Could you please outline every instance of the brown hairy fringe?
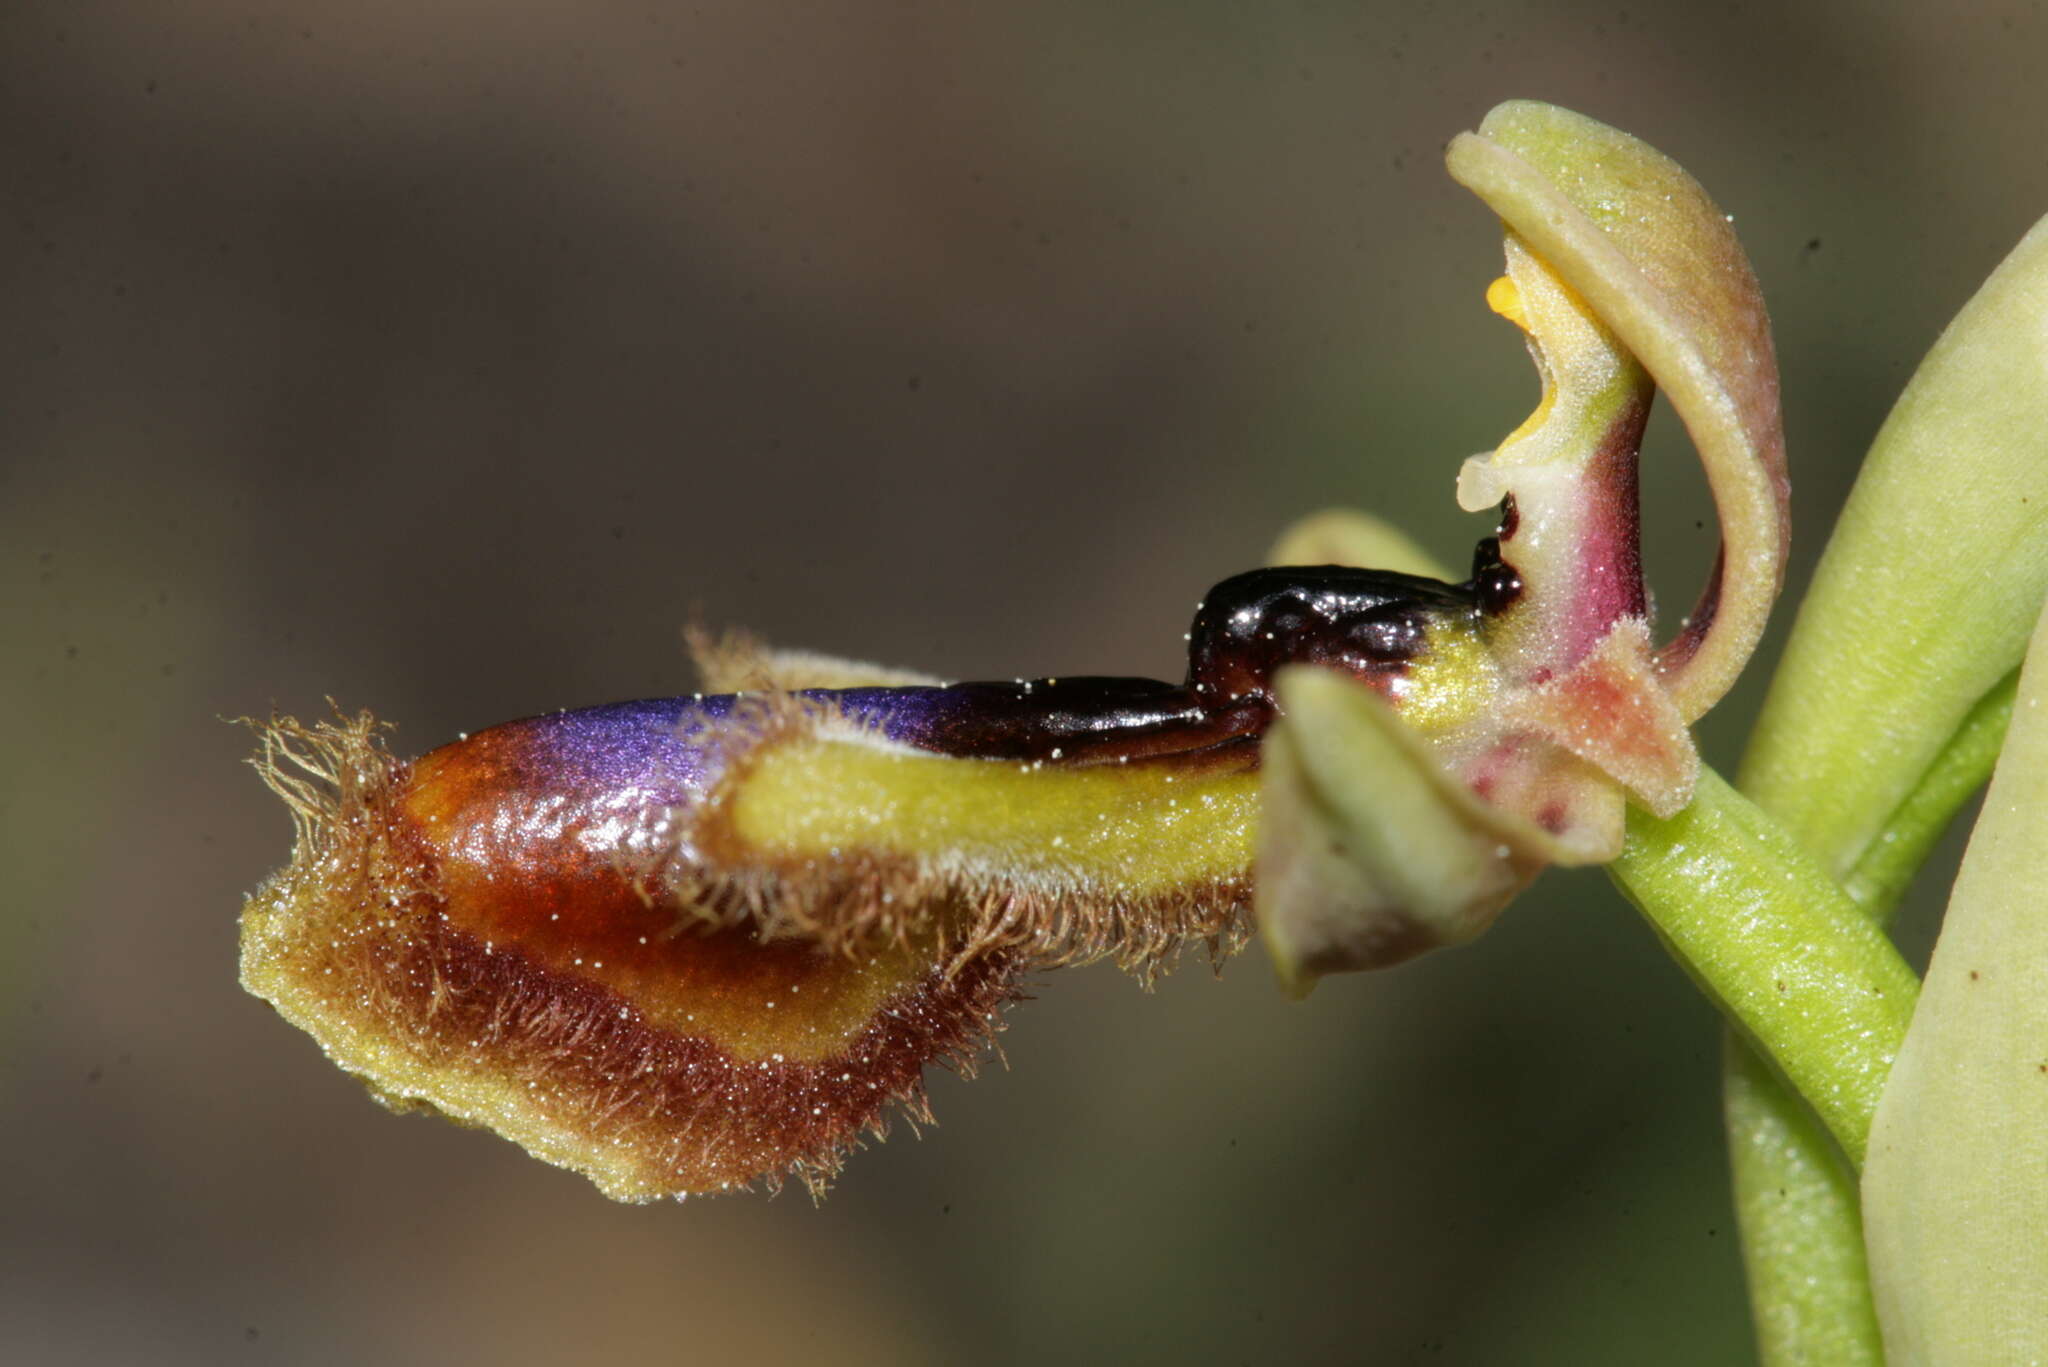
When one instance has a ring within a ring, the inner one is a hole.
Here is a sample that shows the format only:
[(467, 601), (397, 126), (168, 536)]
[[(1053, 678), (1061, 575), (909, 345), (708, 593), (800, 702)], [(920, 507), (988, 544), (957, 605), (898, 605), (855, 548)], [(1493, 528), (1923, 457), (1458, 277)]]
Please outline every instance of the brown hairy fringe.
[(419, 891), (417, 856), (400, 857), (391, 842), (390, 798), (409, 767), (387, 751), (381, 736), (392, 728), (366, 710), (348, 716), (330, 698), (335, 720), (304, 724), (293, 717), (274, 715), (267, 720), (236, 719), (258, 733), (258, 752), (248, 760), (266, 786), (286, 804), (294, 825), (294, 847), (289, 864), (270, 879), (272, 884), (318, 876), (327, 881), (330, 896), (352, 892), (387, 902), (399, 890)]
[(787, 1176), (820, 1197), (851, 1151), (885, 1135), (898, 1106), (913, 1127), (932, 1121), (921, 1070), (934, 1063), (970, 1077), (1001, 1026), (1000, 1013), (1020, 997), (1017, 962), (996, 953), (934, 967), (877, 1014), (841, 1055), (812, 1062), (741, 1060), (709, 1040), (654, 1026), (634, 1004), (605, 985), (547, 967), (508, 945), (486, 946), (447, 917), (428, 850), (396, 808), (410, 767), (386, 753), (374, 718), (337, 712), (335, 720), (307, 725), (285, 716), (249, 723), (260, 735), (252, 765), (292, 812), (296, 836), (291, 862), (251, 895), (243, 914), (243, 980), (393, 1111), (433, 1111), (462, 1124), (494, 1129), (544, 1160), (581, 1172), (614, 1199), (642, 1201), (689, 1192), (779, 1188)]
[(1250, 934), (1250, 878), (1201, 881), (1157, 893), (1132, 896), (1051, 875), (1024, 875), (869, 851), (849, 850), (830, 860), (763, 858), (732, 831), (729, 808), (762, 756), (774, 745), (858, 730), (826, 705), (787, 693), (766, 693), (737, 701), (706, 763), (717, 779), (703, 800), (688, 809), (662, 813), (656, 822), (661, 833), (638, 845), (654, 852), (635, 874), (641, 885), (676, 908), (683, 927), (750, 927), (763, 941), (799, 937), (856, 958), (879, 942), (900, 944), (936, 931), (949, 974), (990, 953), (1017, 959), (1027, 970), (1074, 966), (1109, 958), (1148, 987), (1192, 940), (1204, 942), (1214, 967), (1241, 948)]
[(685, 646), (705, 693), (733, 693), (776, 688), (768, 660), (768, 649), (762, 640), (744, 629), (729, 628), (716, 635), (701, 623), (693, 621), (683, 631)]
[(899, 1111), (914, 1130), (933, 1121), (921, 1070), (934, 1064), (971, 1078), (1002, 1025), (1000, 1013), (1019, 996), (1007, 964), (984, 960), (966, 979), (948, 980), (938, 970), (875, 1019), (848, 1052), (856, 1062), (760, 1063), (736, 1060), (705, 1040), (658, 1029), (597, 984), (541, 968), (514, 952), (483, 953), (471, 938), (431, 916), (386, 940), (366, 938), (346, 947), (360, 963), (354, 976), (393, 988), (375, 1005), (375, 1015), (406, 1034), (406, 1046), (424, 1068), (436, 1070), (487, 1070), (533, 1114), (510, 1116), (497, 1107), (464, 1107), (459, 1096), (429, 1097), (371, 1082), (372, 1093), (395, 1111), (434, 1111), (464, 1124), (487, 1124), (547, 1161), (582, 1172), (613, 1198), (632, 1201), (760, 1188), (774, 1194), (789, 1177), (820, 1199), (853, 1151), (888, 1136), (892, 1111)]

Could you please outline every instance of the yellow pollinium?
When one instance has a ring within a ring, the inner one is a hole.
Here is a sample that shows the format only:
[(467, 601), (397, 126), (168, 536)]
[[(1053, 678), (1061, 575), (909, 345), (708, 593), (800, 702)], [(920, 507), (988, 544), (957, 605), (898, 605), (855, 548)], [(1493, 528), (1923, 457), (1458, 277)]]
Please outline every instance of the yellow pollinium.
[(1522, 330), (1543, 389), (1535, 411), (1502, 441), (1494, 454), (1468, 463), (1460, 484), (1460, 504), (1471, 512), (1498, 502), (1512, 482), (1526, 482), (1530, 466), (1576, 471), (1595, 458), (1609, 424), (1649, 389), (1644, 375), (1578, 293), (1511, 231), (1506, 240), (1508, 272), (1488, 285), (1487, 307)]
[(812, 736), (768, 746), (738, 786), (730, 813), (733, 831), (745, 845), (765, 855), (825, 859), (856, 851), (943, 862), (965, 873), (993, 873), (1096, 885), (1114, 893), (1141, 896), (1242, 876), (1250, 869), (1258, 806), (1258, 774), (1247, 770), (1203, 772), (1191, 765), (1158, 761), (1081, 767), (948, 757), (905, 750), (857, 737)]
[(1486, 293), (1486, 302), (1492, 311), (1527, 331), (1528, 325), (1519, 289), (1510, 277), (1503, 275), (1491, 282)]
[[(1486, 303), (1493, 312), (1514, 324), (1527, 335), (1533, 337), (1533, 331), (1521, 290), (1510, 277), (1504, 275), (1495, 279), (1486, 290)], [(1557, 400), (1557, 386), (1539, 352), (1537, 361), (1542, 387), (1541, 397), (1534, 411), (1499, 444), (1503, 448), (1512, 445), (1542, 427), (1549, 418)]]

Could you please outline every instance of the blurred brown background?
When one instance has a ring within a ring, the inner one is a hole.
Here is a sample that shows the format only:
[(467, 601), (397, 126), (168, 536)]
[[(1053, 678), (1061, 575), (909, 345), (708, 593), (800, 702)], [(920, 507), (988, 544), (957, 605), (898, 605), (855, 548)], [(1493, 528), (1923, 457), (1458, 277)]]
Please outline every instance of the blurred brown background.
[[(694, 612), (792, 643), (962, 675), (1175, 671), (1189, 606), (1299, 512), (1341, 501), (1388, 510), (1456, 561), (1485, 527), (1451, 502), (1455, 466), (1522, 418), (1536, 390), (1513, 334), (1480, 301), (1498, 256), (1492, 221), (1441, 175), (1440, 146), (1502, 97), (1548, 97), (1633, 130), (1683, 160), (1735, 216), (1773, 304), (1785, 374), (1804, 575), (1861, 449), (1934, 332), (2048, 202), (2048, 25), (2038, 5), (1727, 5), (1675, 18), (1620, 5), (859, 4), (13, 4), (0, 19), (0, 724), (7, 774), (0, 812), (0, 1359), (7, 1362), (1728, 1363), (1750, 1353), (1716, 1124), (1714, 1019), (1599, 874), (1551, 875), (1478, 946), (1284, 1004), (1254, 951), (1217, 982), (1193, 962), (1149, 999), (1107, 967), (1048, 977), (980, 1083), (934, 1082), (940, 1128), (860, 1155), (836, 1192), (624, 1209), (493, 1138), (383, 1112), (233, 980), (238, 898), (287, 853), (286, 815), (240, 764), (249, 738), (220, 717), (367, 704), (398, 723), (401, 750), (530, 711), (687, 688), (679, 628)], [(1683, 441), (1664, 430), (1647, 484), (1654, 562), (1671, 600), (1688, 600), (1712, 543)], [(1706, 727), (1710, 758), (1733, 764), (1755, 682)]]

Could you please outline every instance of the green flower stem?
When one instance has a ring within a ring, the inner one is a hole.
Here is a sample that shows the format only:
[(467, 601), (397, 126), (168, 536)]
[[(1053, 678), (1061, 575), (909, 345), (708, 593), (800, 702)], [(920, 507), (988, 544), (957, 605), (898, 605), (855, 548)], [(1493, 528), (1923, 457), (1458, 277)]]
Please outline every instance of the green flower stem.
[[(1857, 1185), (1808, 1109), (1740, 1037), (1730, 1032), (1724, 1054), (1724, 1106), (1736, 1206), (1762, 1360), (1766, 1363), (1825, 1362), (1843, 1367), (1875, 1367), (1885, 1361), (1869, 1285)], [(1865, 914), (1882, 925), (1945, 828), (1990, 775), (2003, 742), (2019, 677), (2016, 668), (1971, 709), (1942, 751), (1862, 852), (1814, 848), (1814, 855), (1833, 861), (1853, 856), (1843, 889)]]
[(1666, 821), (1631, 808), (1626, 846), (1608, 871), (1677, 958), (1727, 1016), (1756, 1043), (1815, 1110), (1853, 1162), (1860, 1166), (1873, 1113), (1911, 1016), (1919, 983), (1887, 937), (1775, 823), (1710, 770), (1705, 770), (1693, 805)]
[(1857, 1180), (1815, 1115), (1737, 1032), (1729, 1029), (1724, 1038), (1724, 1118), (1728, 1134), (1735, 1203), (1761, 1360), (1768, 1364), (1827, 1364), (1831, 1367), (1882, 1367), (1884, 1354), (1865, 1262)]
[(1885, 1360), (1867, 1266), (1857, 1180), (1808, 1107), (1737, 1032), (1729, 1030), (1724, 1045), (1724, 1124), (1729, 1144), (1733, 1193), (1761, 1362), (1771, 1367), (1826, 1363), (1833, 1367), (1881, 1367)]

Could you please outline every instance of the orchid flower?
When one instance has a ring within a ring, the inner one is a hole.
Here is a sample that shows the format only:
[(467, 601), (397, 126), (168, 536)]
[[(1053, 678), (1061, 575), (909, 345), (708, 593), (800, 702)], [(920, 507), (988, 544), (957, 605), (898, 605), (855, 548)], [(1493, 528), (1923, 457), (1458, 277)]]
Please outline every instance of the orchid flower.
[[(1449, 167), (1505, 220), (1507, 267), (1487, 302), (1524, 331), (1544, 389), (1536, 413), (1457, 481), (1467, 510), (1501, 509), (1466, 582), (1360, 566), (1359, 521), (1322, 517), (1281, 541), (1277, 565), (1225, 579), (1197, 609), (1183, 682), (1090, 678), (955, 684), (737, 641), (697, 646), (709, 693), (560, 712), (483, 730), (407, 763), (386, 755), (367, 716), (318, 727), (272, 723), (258, 764), (300, 819), (294, 861), (251, 899), (244, 915), (244, 979), (388, 1103), (490, 1127), (624, 1199), (724, 1189), (793, 1174), (816, 1186), (896, 1102), (919, 1114), (925, 1066), (970, 1066), (1026, 972), (1105, 957), (1148, 976), (1191, 939), (1227, 954), (1257, 921), (1284, 983), (1299, 992), (1324, 972), (1386, 965), (1478, 933), (1545, 864), (1605, 863), (1621, 852), (1627, 799), (1670, 817), (1690, 800), (1699, 765), (1686, 725), (1722, 694), (1755, 644), (1783, 572), (1786, 491), (1771, 347), (1754, 279), (1726, 221), (1682, 169), (1630, 137), (1545, 105), (1506, 105), (1452, 147)], [(1695, 436), (1722, 511), (1725, 550), (1698, 608), (1667, 645), (1654, 645), (1638, 544), (1635, 464), (1654, 386), (1662, 384)]]
[[(242, 978), (388, 1104), (491, 1128), (627, 1201), (801, 1180), (817, 1190), (897, 1106), (921, 1118), (926, 1067), (970, 1068), (1029, 973), (1108, 957), (1146, 981), (1195, 941), (1220, 960), (1257, 931), (1286, 990), (1470, 940), (1547, 865), (1602, 865), (1731, 1024), (1725, 1087), (1734, 1179), (1763, 1356), (1771, 1363), (2041, 1359), (2048, 1345), (2048, 925), (2036, 906), (2048, 880), (2048, 724), (2036, 711), (2048, 688), (2048, 500), (2048, 337), (2048, 222), (2033, 232), (1935, 348), (1880, 436), (1801, 611), (1737, 788), (1700, 764), (1688, 727), (1724, 694), (1755, 648), (1785, 573), (1788, 491), (1775, 358), (1758, 287), (1727, 218), (1676, 164), (1629, 136), (1553, 106), (1510, 102), (1449, 145), (1448, 169), (1503, 221), (1507, 267), (1485, 299), (1524, 334), (1542, 385), (1535, 413), (1457, 477), (1460, 506), (1499, 517), (1458, 582), (1400, 533), (1359, 512), (1316, 513), (1281, 536), (1267, 565), (1224, 580), (1197, 607), (1182, 681), (1066, 677), (962, 684), (732, 639), (693, 640), (707, 692), (561, 712), (487, 728), (407, 762), (389, 755), (370, 716), (265, 724), (256, 765), (296, 817), (294, 856), (244, 907)], [(1639, 446), (1655, 391), (1665, 392), (1704, 463), (1723, 542), (1703, 594), (1660, 640), (1643, 574), (1636, 492)], [(1997, 776), (1924, 991), (1881, 927), (1885, 912), (1996, 760)]]

